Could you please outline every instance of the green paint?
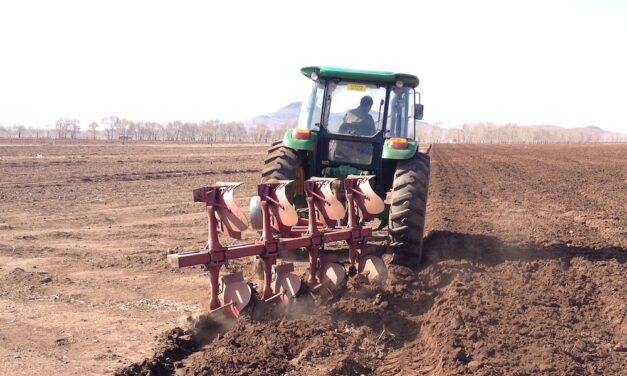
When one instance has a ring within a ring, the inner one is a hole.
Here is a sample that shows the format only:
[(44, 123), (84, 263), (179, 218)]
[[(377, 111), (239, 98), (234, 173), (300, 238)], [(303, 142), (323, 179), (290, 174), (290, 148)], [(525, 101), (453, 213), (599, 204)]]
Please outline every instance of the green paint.
[(408, 144), (406, 149), (393, 149), (390, 145), (390, 140), (386, 139), (384, 143), (382, 155), (382, 159), (392, 159), (399, 160), (408, 159), (414, 156), (416, 152), (418, 147), (418, 143), (414, 140), (408, 139)]
[(419, 80), (416, 76), (407, 74), (384, 71), (375, 71), (359, 70), (342, 68), (323, 66), (310, 66), (301, 69), (302, 74), (310, 78), (312, 72), (316, 72), (320, 78), (331, 78), (340, 79), (361, 81), (381, 83), (394, 83), (399, 80), (400, 80), (407, 86), (414, 88), (419, 85)]
[(283, 145), (292, 149), (297, 150), (314, 151), (317, 141), (317, 136), (318, 138), (317, 132), (312, 131), (310, 137), (307, 139), (297, 139), (293, 137), (293, 133), (294, 129), (289, 129), (285, 134), (283, 140)]

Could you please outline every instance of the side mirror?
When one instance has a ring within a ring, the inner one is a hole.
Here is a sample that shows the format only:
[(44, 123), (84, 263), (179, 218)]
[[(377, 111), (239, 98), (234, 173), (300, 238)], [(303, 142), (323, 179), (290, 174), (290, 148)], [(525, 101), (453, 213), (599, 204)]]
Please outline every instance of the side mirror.
[(422, 120), (423, 118), (423, 114), (424, 108), (423, 104), (419, 103), (417, 104), (415, 104), (414, 111), (414, 119), (418, 120)]

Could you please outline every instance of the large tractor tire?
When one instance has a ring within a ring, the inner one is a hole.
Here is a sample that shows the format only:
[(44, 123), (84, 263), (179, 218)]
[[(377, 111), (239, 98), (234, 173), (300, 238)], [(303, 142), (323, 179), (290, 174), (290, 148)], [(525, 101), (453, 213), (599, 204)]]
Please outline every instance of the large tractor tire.
[(430, 157), (426, 154), (418, 152), (411, 159), (399, 161), (395, 172), (391, 197), (391, 203), (388, 229), (389, 233), (389, 247), (393, 254), (393, 263), (413, 267), (421, 262), (429, 178), (430, 166)]
[[(264, 167), (262, 171), (262, 176), (261, 181), (263, 182), (275, 180), (296, 180), (302, 161), (301, 155), (296, 151), (282, 145), (282, 139), (271, 144), (270, 148), (268, 150), (268, 154), (264, 162)], [(293, 199), (295, 190), (295, 182), (286, 187), (287, 198), (293, 203)]]
[[(282, 139), (272, 143), (268, 151), (267, 157), (264, 161), (264, 166), (261, 179), (262, 182), (277, 180), (296, 180), (298, 175), (298, 170), (300, 169), (302, 161), (301, 156), (298, 152), (282, 145)], [(253, 259), (252, 268), (254, 274), (259, 280), (263, 279), (263, 261), (257, 257)], [(289, 201), (293, 203), (295, 188), (295, 182), (286, 187), (286, 195)]]

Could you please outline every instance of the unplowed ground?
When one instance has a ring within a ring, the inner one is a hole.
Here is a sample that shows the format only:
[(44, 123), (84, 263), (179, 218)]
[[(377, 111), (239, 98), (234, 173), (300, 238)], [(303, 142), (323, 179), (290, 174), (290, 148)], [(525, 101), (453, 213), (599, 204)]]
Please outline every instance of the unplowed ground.
[[(289, 307), (256, 303), (236, 321), (221, 317), (197, 318), (207, 308), (208, 276), (200, 267), (176, 271), (165, 266), (166, 252), (200, 248), (206, 240), (206, 216), (202, 205), (191, 203), (191, 189), (220, 180), (245, 182), (237, 192), (238, 202), (244, 209), (257, 184), (266, 146), (104, 145), (0, 145), (0, 374), (34, 374), (41, 371), (60, 374), (146, 373), (161, 374), (323, 375), (502, 374), (622, 374), (627, 365), (627, 145), (561, 146), (505, 146), (435, 145), (432, 152), (424, 264), (417, 272), (395, 267), (387, 285), (380, 289), (353, 281), (335, 298), (327, 300), (308, 294)], [(232, 263), (229, 270), (243, 269), (256, 284), (245, 260)], [(305, 263), (296, 259), (300, 271)]]

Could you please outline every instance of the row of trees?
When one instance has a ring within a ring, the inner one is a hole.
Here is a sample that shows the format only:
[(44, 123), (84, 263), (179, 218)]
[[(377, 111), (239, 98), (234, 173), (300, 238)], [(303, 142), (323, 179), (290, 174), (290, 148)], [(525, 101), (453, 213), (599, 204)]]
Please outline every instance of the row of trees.
[[(83, 131), (78, 120), (69, 118), (61, 118), (54, 124), (54, 128), (34, 128), (18, 124), (8, 127), (0, 126), (0, 138), (27, 138), (116, 140), (146, 142), (163, 141), (211, 143), (223, 142), (228, 143), (240, 142), (267, 143), (282, 137), (286, 129), (296, 127), (295, 121), (287, 122), (279, 127), (272, 127), (262, 124), (246, 127), (240, 122), (222, 122), (217, 119), (197, 123), (177, 121), (163, 123), (142, 121), (137, 122), (114, 116), (103, 118), (100, 123), (90, 122)], [(445, 128), (438, 124), (431, 126), (418, 126), (416, 130), (416, 138), (422, 142), (431, 143), (445, 143), (449, 142), (470, 143), (585, 143), (598, 142), (627, 142), (627, 135), (605, 132), (597, 128), (588, 128), (570, 129), (555, 127), (531, 127), (512, 124), (499, 125), (487, 122), (463, 124), (460, 128)]]
[(286, 129), (297, 126), (295, 122), (288, 122), (280, 127), (270, 127), (264, 124), (258, 124), (248, 128), (239, 122), (223, 122), (217, 119), (205, 121), (199, 123), (176, 121), (164, 123), (142, 121), (137, 122), (115, 116), (111, 116), (102, 119), (100, 123), (92, 122), (87, 125), (85, 130), (81, 129), (81, 124), (77, 119), (63, 118), (56, 121), (53, 128), (39, 128), (29, 127), (19, 124), (8, 127), (0, 126), (0, 138), (32, 138), (65, 139), (117, 140), (152, 141), (172, 141), (209, 143), (224, 142), (228, 143), (241, 142), (268, 143), (275, 139), (282, 137)]
[(627, 135), (606, 132), (596, 128), (583, 128), (571, 129), (556, 127), (521, 126), (512, 124), (499, 125), (487, 122), (479, 122), (477, 123), (465, 123), (459, 128), (444, 128), (437, 124), (431, 127), (419, 127), (416, 131), (416, 138), (427, 143), (485, 143), (526, 144), (559, 143), (583, 143), (606, 142), (627, 142)]

